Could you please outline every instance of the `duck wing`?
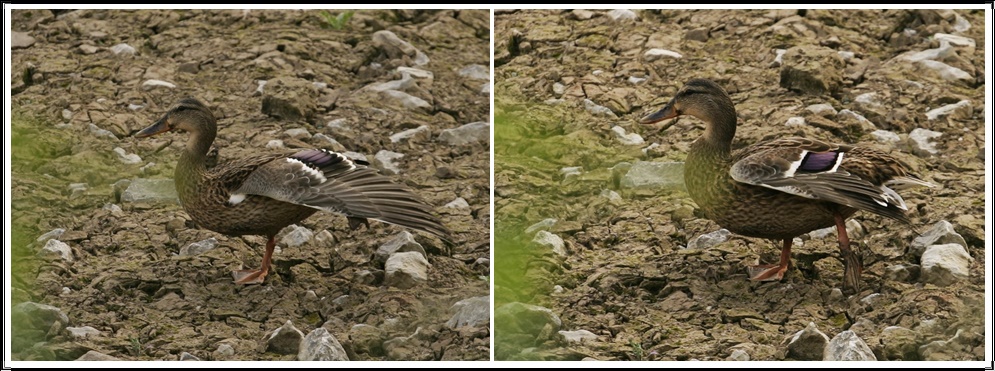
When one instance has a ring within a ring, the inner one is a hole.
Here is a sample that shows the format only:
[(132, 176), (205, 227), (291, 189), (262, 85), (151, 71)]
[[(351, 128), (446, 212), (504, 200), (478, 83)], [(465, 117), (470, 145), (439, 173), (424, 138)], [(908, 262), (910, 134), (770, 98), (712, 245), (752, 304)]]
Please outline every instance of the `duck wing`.
[(343, 214), (348, 217), (351, 228), (356, 228), (367, 218), (432, 233), (445, 239), (451, 234), (432, 212), (432, 208), (406, 186), (392, 181), (364, 162), (350, 159), (341, 154), (323, 149), (308, 149), (285, 156), (278, 156), (255, 167), (245, 175), (242, 182), (231, 193), (229, 203), (235, 204), (242, 201), (246, 195), (259, 195), (328, 212)]
[(907, 207), (903, 199), (887, 185), (895, 184), (906, 185), (910, 184), (925, 185), (929, 184), (909, 174), (904, 164), (885, 153), (873, 149), (834, 144), (803, 138), (786, 138), (748, 147), (735, 155), (729, 173), (732, 178), (738, 182), (770, 188), (798, 196), (831, 202), (866, 211), (909, 223), (906, 213)]

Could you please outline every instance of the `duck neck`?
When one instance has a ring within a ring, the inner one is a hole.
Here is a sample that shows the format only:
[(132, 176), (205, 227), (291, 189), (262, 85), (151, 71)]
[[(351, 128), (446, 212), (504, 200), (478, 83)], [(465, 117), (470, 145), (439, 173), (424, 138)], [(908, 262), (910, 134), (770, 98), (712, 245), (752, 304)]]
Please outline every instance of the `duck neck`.
[(175, 179), (179, 196), (183, 199), (187, 195), (195, 194), (198, 185), (198, 181), (206, 170), (206, 156), (215, 138), (216, 133), (208, 131), (206, 132), (191, 132), (185, 149), (182, 153), (175, 171)]
[(706, 129), (702, 136), (698, 141), (703, 145), (708, 147), (712, 150), (721, 154), (728, 155), (731, 150), (731, 144), (736, 132), (737, 122), (735, 111), (733, 108), (720, 105), (707, 111), (709, 115), (701, 118), (706, 124)]

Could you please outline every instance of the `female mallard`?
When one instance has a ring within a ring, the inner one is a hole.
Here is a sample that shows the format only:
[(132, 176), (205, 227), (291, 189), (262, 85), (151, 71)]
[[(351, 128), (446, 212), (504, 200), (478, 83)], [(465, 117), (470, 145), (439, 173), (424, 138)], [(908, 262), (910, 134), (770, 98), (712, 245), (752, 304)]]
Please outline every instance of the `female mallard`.
[(806, 138), (785, 138), (757, 144), (735, 151), (730, 149), (737, 125), (736, 111), (730, 97), (719, 85), (707, 79), (691, 79), (662, 109), (643, 118), (640, 123), (649, 124), (683, 115), (693, 116), (705, 122), (705, 133), (692, 143), (685, 165), (685, 182), (689, 193), (707, 217), (728, 230), (745, 236), (784, 240), (779, 264), (751, 266), (749, 270), (751, 279), (760, 281), (781, 280), (788, 267), (793, 238), (816, 229), (836, 226), (844, 268), (844, 288), (856, 291), (862, 268), (859, 260), (850, 248), (844, 221), (860, 209), (908, 223), (906, 202), (890, 187), (900, 189), (905, 186), (932, 186), (909, 172), (907, 165), (887, 154), (871, 148), (828, 143)]
[(446, 239), (450, 233), (431, 212), (431, 207), (403, 185), (392, 182), (362, 161), (352, 160), (341, 154), (322, 149), (311, 149), (275, 154), (261, 154), (240, 158), (208, 168), (204, 162), (217, 133), (215, 117), (205, 105), (192, 97), (181, 100), (150, 126), (137, 133), (135, 137), (144, 138), (172, 130), (185, 130), (191, 135), (175, 169), (175, 182), (181, 204), (194, 222), (201, 227), (230, 236), (253, 235), (268, 236), (268, 241), (260, 269), (234, 271), (235, 282), (242, 284), (262, 283), (269, 270), (277, 233), (286, 226), (299, 222), (320, 210), (346, 215), (352, 229), (373, 219), (431, 233)]

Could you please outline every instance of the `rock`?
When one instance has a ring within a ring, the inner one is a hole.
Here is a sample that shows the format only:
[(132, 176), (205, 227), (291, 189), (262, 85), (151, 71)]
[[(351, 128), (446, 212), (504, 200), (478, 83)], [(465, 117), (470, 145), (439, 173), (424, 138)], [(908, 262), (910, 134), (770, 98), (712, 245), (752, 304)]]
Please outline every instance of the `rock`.
[(861, 339), (852, 331), (843, 331), (834, 337), (825, 348), (823, 360), (826, 361), (875, 361), (877, 360), (874, 354), (865, 342)]
[(79, 49), (83, 54), (87, 55), (91, 55), (96, 53), (100, 51), (100, 48), (96, 46), (89, 44), (80, 44)]
[(264, 92), (264, 87), (267, 85), (268, 81), (266, 80), (258, 80), (256, 81), (257, 85), (255, 92), (254, 90), (253, 96), (261, 96)]
[(115, 357), (111, 356), (92, 350), (91, 350), (76, 359), (76, 361), (120, 361), (120, 359)]
[[(851, 240), (858, 240), (863, 237), (865, 233), (864, 229), (856, 219), (848, 219), (845, 224), (848, 238)], [(836, 234), (836, 226), (824, 228), (809, 232), (808, 234), (811, 239), (822, 239)]]
[(922, 269), (921, 276), (923, 282), (931, 283), (940, 286), (947, 286), (961, 280), (968, 278), (970, 273), (969, 268), (973, 259), (962, 245), (954, 243), (949, 244), (935, 245), (927, 247), (921, 258), (921, 265)]
[(593, 115), (602, 115), (612, 117), (614, 118), (617, 117), (609, 108), (599, 105), (590, 100), (585, 98), (583, 101), (584, 106), (587, 111)]
[(410, 74), (402, 74), (401, 79), (383, 82), (372, 83), (363, 88), (366, 89), (378, 92), (383, 92), (392, 90), (399, 91), (404, 91), (415, 87), (417, 84)]
[(943, 33), (937, 33), (933, 35), (933, 39), (940, 41), (942, 46), (942, 42), (946, 41), (950, 45), (956, 48), (962, 48), (968, 51), (972, 52), (976, 49), (976, 44), (974, 39), (962, 36), (955, 35)]
[[(118, 138), (111, 132), (107, 130), (99, 128), (99, 127), (91, 123), (88, 126), (89, 132), (96, 137), (100, 138), (102, 137), (117, 140)], [(140, 162), (140, 157), (139, 160)]]
[(261, 112), (271, 117), (290, 122), (299, 121), (305, 121), (313, 124), (317, 123), (318, 91), (310, 81), (301, 78), (284, 76), (275, 78), (267, 81), (262, 100)]
[(838, 54), (844, 61), (848, 61), (856, 57), (855, 53), (847, 51), (838, 51)]
[(137, 164), (142, 162), (142, 159), (136, 154), (129, 154), (123, 149), (119, 147), (116, 147), (112, 150), (118, 155), (118, 159), (122, 162), (126, 164)]
[(892, 360), (915, 361), (919, 360), (918, 353), (918, 347), (917, 332), (906, 328), (895, 326), (890, 326), (882, 330), (879, 340), (881, 344), (881, 354), (884, 360)]
[(178, 357), (179, 361), (202, 361), (199, 358), (187, 352), (181, 352), (180, 356)]
[(74, 260), (71, 248), (65, 243), (55, 239), (49, 239), (39, 253), (39, 255), (43, 255), (56, 256), (67, 262), (72, 263)]
[(528, 227), (525, 231), (526, 234), (531, 234), (537, 231), (541, 230), (545, 230), (553, 227), (558, 220), (553, 218), (547, 218)]
[(298, 353), (301, 348), (301, 344), (304, 334), (293, 325), (289, 319), (284, 325), (270, 333), (267, 337), (266, 342), (267, 344), (266, 351), (286, 355)]
[(692, 40), (701, 42), (705, 42), (709, 39), (710, 33), (709, 28), (705, 27), (698, 28), (692, 29), (686, 32), (685, 37), (686, 40)]
[(172, 89), (177, 87), (175, 84), (165, 81), (155, 79), (151, 79), (143, 82), (141, 86), (144, 91), (150, 91), (162, 88)]
[(281, 244), (288, 247), (299, 247), (309, 242), (315, 234), (311, 230), (305, 227), (296, 225), (291, 225), (281, 230), (282, 237), (280, 241)]
[(400, 103), (405, 108), (410, 110), (431, 108), (431, 104), (420, 98), (401, 91), (393, 90), (387, 90), (380, 93)]
[(616, 9), (608, 12), (607, 15), (614, 21), (634, 21), (638, 19), (638, 17), (635, 12), (625, 9)]
[(671, 58), (678, 59), (683, 58), (681, 54), (676, 52), (664, 49), (657, 48), (653, 48), (646, 51), (643, 55), (645, 61), (650, 62), (658, 60), (664, 58)]
[(561, 336), (562, 335), (567, 343), (575, 343), (590, 342), (598, 340), (598, 335), (586, 330), (566, 331), (562, 330), (558, 332)]
[(22, 348), (27, 348), (33, 344), (28, 344), (22, 343), (23, 339), (34, 339), (37, 341), (59, 332), (62, 329), (71, 324), (67, 315), (62, 312), (59, 308), (49, 305), (32, 302), (24, 302), (11, 307), (10, 322), (18, 324), (18, 326), (12, 327), (12, 337), (11, 344), (12, 348), (15, 352)]
[(638, 161), (625, 173), (620, 182), (621, 189), (660, 189), (664, 188), (675, 189), (684, 189), (684, 163), (680, 162), (654, 162)]
[(284, 135), (291, 138), (298, 139), (307, 139), (312, 136), (307, 129), (301, 128), (295, 128), (289, 129), (284, 131)]
[(948, 41), (941, 41), (939, 47), (916, 52), (914, 51), (910, 51), (897, 56), (896, 59), (914, 63), (930, 60), (933, 61), (940, 61), (956, 54), (955, 51)]
[(453, 329), (466, 326), (475, 327), (490, 323), (490, 295), (461, 300), (455, 303), (452, 308), (456, 312), (452, 318), (446, 322), (446, 326)]
[(427, 256), (423, 246), (416, 242), (413, 235), (407, 231), (401, 231), (393, 238), (382, 245), (374, 252), (374, 260), (379, 264), (385, 264), (390, 256), (396, 253), (407, 252), (415, 252), (420, 254), (424, 257)]
[(965, 240), (960, 234), (956, 232), (953, 225), (944, 219), (933, 224), (929, 230), (913, 240), (910, 246), (910, 253), (917, 256), (922, 255), (928, 246), (953, 243), (958, 244), (966, 248), (967, 244)]
[(427, 84), (431, 84), (434, 80), (434, 75), (431, 71), (427, 71), (422, 69), (401, 66), (396, 69), (402, 76), (402, 81), (405, 74), (410, 77), (416, 79), (423, 80)]
[(452, 129), (444, 129), (437, 139), (453, 146), (458, 146), (467, 145), (480, 142), (489, 142), (490, 134), (490, 124), (487, 122), (474, 122)]
[(81, 327), (67, 327), (66, 329), (73, 338), (78, 339), (83, 339), (83, 338), (100, 336), (101, 332), (93, 327), (87, 326)]
[(389, 286), (397, 287), (403, 289), (408, 289), (428, 280), (428, 269), (430, 265), (423, 254), (418, 252), (402, 252), (392, 254), (387, 260), (385, 264), (385, 279), (384, 283)]
[(337, 339), (323, 327), (319, 327), (307, 335), (303, 340), (297, 357), (299, 361), (349, 361), (347, 354)]
[(921, 157), (929, 157), (937, 154), (938, 152), (932, 140), (941, 136), (942, 136), (942, 133), (926, 129), (916, 128), (909, 133), (908, 144), (912, 152)]
[(841, 86), (844, 63), (842, 59), (833, 49), (805, 44), (788, 49), (783, 58), (784, 62), (780, 71), (780, 86), (787, 89), (810, 95), (835, 94)]
[(28, 32), (11, 31), (11, 49), (20, 49), (27, 48), (35, 44), (36, 39), (30, 36)]
[(482, 65), (477, 64), (474, 64), (461, 68), (458, 72), (459, 75), (470, 79), (483, 80), (490, 80), (490, 74), (487, 67)]
[(558, 82), (554, 82), (552, 86), (552, 90), (554, 95), (558, 97), (562, 96), (565, 92), (566, 90), (566, 86)]
[(603, 189), (599, 195), (600, 196), (608, 199), (610, 203), (616, 205), (620, 204), (623, 200), (621, 196), (617, 192), (607, 189)]
[(725, 228), (692, 238), (688, 243), (686, 248), (691, 249), (705, 249), (713, 247), (727, 240), (732, 233)]
[(974, 78), (967, 72), (942, 62), (930, 60), (923, 60), (915, 63), (917, 65), (935, 74), (945, 81), (961, 83), (963, 85), (968, 86), (974, 83)]
[(787, 357), (794, 360), (823, 360), (826, 349), (830, 339), (827, 335), (818, 330), (814, 322), (810, 322), (808, 326), (803, 330), (796, 333), (791, 337), (787, 346)]
[(36, 239), (36, 242), (42, 243), (47, 241), (51, 239), (56, 239), (62, 236), (63, 233), (65, 233), (65, 229), (61, 228), (57, 228), (43, 234)]
[(451, 214), (465, 215), (469, 215), (471, 210), (470, 206), (466, 200), (461, 197), (459, 197), (454, 200), (444, 205), (442, 209), (451, 209), (447, 211)]
[(741, 349), (734, 349), (731, 353), (726, 359), (728, 361), (740, 361), (744, 362), (746, 361), (750, 361), (750, 357), (748, 353)]
[(578, 179), (582, 173), (583, 167), (565, 167), (560, 169), (560, 172), (563, 177), (562, 184), (567, 184), (572, 183)]
[(411, 140), (416, 137), (420, 138), (422, 137), (426, 137), (430, 135), (430, 129), (427, 125), (422, 125), (416, 128), (405, 130), (394, 134), (389, 137), (392, 143), (397, 143), (406, 140)]
[(771, 62), (770, 66), (773, 67), (779, 67), (783, 65), (783, 58), (787, 51), (786, 49), (775, 49), (775, 59)]
[(345, 150), (344, 146), (336, 140), (319, 132), (311, 137), (313, 143), (317, 142), (318, 146), (329, 149), (336, 152), (341, 152)]
[(534, 237), (532, 241), (533, 244), (538, 247), (544, 247), (548, 248), (558, 255), (562, 256), (566, 256), (565, 244), (561, 237), (555, 234), (545, 231), (539, 231)]
[(212, 237), (207, 239), (192, 243), (189, 244), (180, 249), (179, 256), (191, 256), (200, 254), (215, 248), (218, 242), (216, 238)]
[(282, 140), (275, 139), (267, 142), (266, 147), (266, 148), (271, 149), (280, 149), (285, 148), (284, 142)]
[(970, 118), (973, 112), (973, 108), (971, 102), (968, 100), (962, 100), (954, 104), (949, 104), (926, 112), (927, 119), (931, 121), (949, 116), (955, 119), (965, 119)]
[(878, 142), (894, 144), (901, 141), (899, 135), (893, 132), (885, 130), (876, 130), (870, 133), (873, 138)]
[(494, 323), (496, 332), (504, 334), (525, 334), (536, 336), (542, 331), (544, 327), (548, 326), (554, 331), (559, 331), (562, 325), (560, 318), (549, 309), (544, 307), (516, 302), (511, 302), (495, 308), (494, 313)]
[(217, 346), (219, 347), (212, 353), (217, 357), (229, 357), (234, 355), (235, 351), (231, 344), (223, 343)]
[(627, 81), (631, 84), (632, 84), (634, 85), (639, 84), (647, 80), (647, 78), (632, 76), (630, 76)]
[(626, 145), (640, 145), (644, 143), (643, 138), (639, 134), (635, 133), (631, 133), (627, 134), (624, 128), (618, 126), (614, 126), (611, 130), (615, 137), (621, 144)]
[(588, 20), (594, 17), (595, 13), (589, 10), (579, 9), (575, 9), (571, 11), (571, 15), (574, 19), (579, 20)]
[(363, 154), (351, 151), (343, 151), (342, 154), (346, 156), (348, 158), (352, 160), (357, 160), (366, 162), (370, 162), (369, 161), (365, 155)]
[(795, 116), (797, 117), (792, 117), (788, 119), (785, 123), (786, 126), (804, 126), (805, 124), (805, 120), (803, 117), (799, 117)]
[(136, 54), (136, 49), (133, 47), (125, 43), (113, 45), (110, 49), (114, 55), (124, 55), (128, 56)]
[(71, 193), (70, 198), (74, 198), (85, 194), (88, 188), (86, 183), (72, 183), (68, 185)]
[(355, 353), (362, 354), (368, 354), (376, 356), (380, 356), (384, 354), (383, 345), (386, 335), (384, 331), (372, 326), (364, 324), (357, 324), (350, 328), (348, 334), (348, 338)]
[(408, 56), (415, 66), (425, 65), (429, 62), (429, 58), (423, 53), (409, 43), (401, 39), (391, 31), (382, 30), (376, 32), (371, 36), (375, 46), (386, 54), (390, 59), (401, 59)]
[(395, 162), (405, 156), (403, 154), (386, 150), (379, 150), (374, 156), (374, 165), (381, 169), (383, 173), (393, 175), (399, 174), (401, 170)]

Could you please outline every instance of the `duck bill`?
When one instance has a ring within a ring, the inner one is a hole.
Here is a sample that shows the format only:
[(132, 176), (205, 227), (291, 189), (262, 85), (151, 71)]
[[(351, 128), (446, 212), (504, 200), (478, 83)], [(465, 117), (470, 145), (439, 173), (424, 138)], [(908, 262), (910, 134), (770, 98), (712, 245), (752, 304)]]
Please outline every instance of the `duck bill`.
[(678, 114), (671, 103), (669, 103), (660, 110), (656, 112), (643, 117), (640, 121), (641, 124), (653, 124), (665, 120), (673, 118), (678, 116)]
[(144, 138), (156, 135), (165, 132), (172, 130), (172, 128), (167, 124), (165, 119), (160, 119), (148, 127), (135, 134), (135, 138)]

